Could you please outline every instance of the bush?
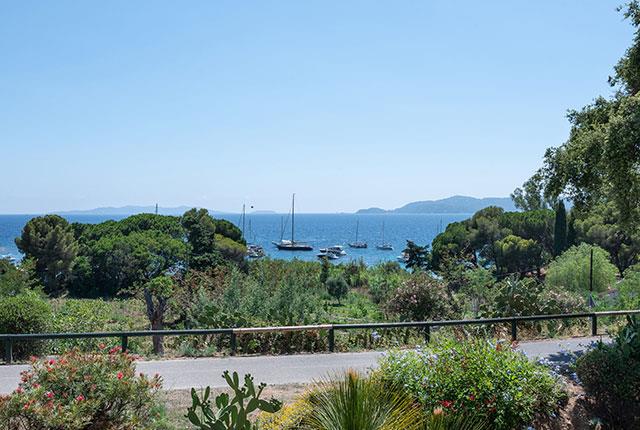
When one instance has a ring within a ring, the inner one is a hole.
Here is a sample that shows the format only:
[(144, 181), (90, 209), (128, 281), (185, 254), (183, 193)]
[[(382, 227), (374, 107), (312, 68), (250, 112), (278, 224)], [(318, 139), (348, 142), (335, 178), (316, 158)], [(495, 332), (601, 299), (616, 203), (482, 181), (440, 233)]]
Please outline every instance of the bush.
[(510, 277), (495, 285), (495, 296), (492, 303), (486, 303), (485, 308), (491, 309), (487, 316), (501, 317), (531, 315), (544, 315), (579, 312), (585, 309), (585, 300), (578, 294), (559, 287), (550, 288), (531, 278), (524, 278)]
[(327, 291), (330, 296), (338, 300), (338, 302), (348, 293), (349, 286), (345, 280), (341, 277), (331, 277), (327, 279), (326, 284)]
[(620, 306), (625, 309), (636, 309), (640, 308), (640, 265), (635, 265), (625, 270), (623, 279), (618, 286), (619, 298)]
[(595, 292), (603, 292), (613, 285), (616, 279), (617, 269), (610, 261), (610, 257), (607, 251), (599, 247), (586, 244), (582, 244), (570, 248), (549, 264), (546, 276), (546, 284), (552, 287), (563, 287), (571, 291), (578, 292), (589, 292), (590, 258), (591, 249), (594, 254), (593, 263), (593, 288)]
[(389, 387), (382, 381), (375, 377), (367, 377), (351, 371), (323, 382), (317, 383), (301, 397), (275, 414), (262, 414), (260, 418), (261, 430), (342, 430), (347, 429), (388, 430), (483, 430), (487, 428), (485, 421), (476, 417), (455, 416), (439, 408), (433, 413), (427, 414), (408, 393), (397, 387)]
[(57, 360), (33, 361), (31, 370), (24, 371), (18, 388), (10, 395), (3, 398), (0, 402), (0, 422), (13, 430), (37, 429), (42, 430), (129, 430), (150, 428), (157, 417), (154, 413), (156, 405), (156, 393), (162, 383), (158, 377), (150, 378), (143, 375), (136, 376), (132, 357), (122, 353), (116, 348), (109, 351), (103, 350), (93, 354), (84, 354), (75, 350), (64, 354)]
[(406, 280), (395, 292), (391, 297), (387, 305), (387, 309), (391, 312), (399, 316), (402, 320), (419, 321), (431, 319), (441, 319), (450, 315), (453, 312), (450, 305), (451, 299), (447, 291), (446, 286), (422, 272), (418, 272)]
[[(47, 332), (50, 326), (51, 316), (51, 308), (48, 302), (43, 299), (33, 291), (28, 291), (18, 295), (0, 298), (0, 333), (10, 333), (14, 334), (23, 333), (38, 333)], [(14, 357), (19, 358), (23, 358), (33, 354), (39, 353), (42, 349), (42, 342), (36, 341), (28, 341), (26, 342), (16, 342), (13, 347)]]
[(576, 371), (588, 395), (595, 400), (595, 405), (599, 413), (611, 424), (612, 428), (638, 428), (640, 424), (640, 323), (634, 318), (629, 318), (627, 326), (619, 333), (612, 344), (598, 343), (596, 347), (579, 358), (576, 363)]
[(486, 341), (475, 340), (466, 342), (445, 341), (433, 345), (427, 350), (393, 352), (382, 359), (378, 375), (391, 386), (402, 386), (430, 412), (440, 408), (455, 416), (474, 416), (488, 420), (494, 429), (515, 429), (531, 423), (538, 414), (549, 415), (557, 410), (560, 402), (566, 400), (566, 395), (557, 377), (552, 376), (546, 368), (529, 360), (526, 356), (509, 348), (502, 348), (500, 344), (494, 345)]

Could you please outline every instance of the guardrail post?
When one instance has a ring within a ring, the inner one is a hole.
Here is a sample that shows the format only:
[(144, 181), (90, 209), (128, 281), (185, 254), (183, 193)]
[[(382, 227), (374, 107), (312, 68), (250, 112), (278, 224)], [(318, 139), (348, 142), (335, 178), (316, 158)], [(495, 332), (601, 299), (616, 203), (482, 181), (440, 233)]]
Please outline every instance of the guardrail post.
[(232, 332), (231, 335), (231, 346), (230, 344), (231, 350), (231, 354), (232, 356), (236, 355), (237, 349), (237, 336), (235, 332)]
[(514, 343), (517, 339), (517, 319), (515, 318), (514, 317), (511, 321), (511, 339)]
[(431, 335), (431, 330), (430, 325), (425, 325), (424, 328), (424, 335), (425, 343), (429, 344)]
[(592, 336), (597, 336), (597, 316), (596, 314), (592, 314), (591, 317), (591, 332)]
[(13, 341), (9, 338), (5, 338), (4, 341), (4, 358), (5, 364), (11, 364), (13, 360)]
[(330, 352), (334, 352), (335, 348), (335, 330), (333, 327), (328, 330), (328, 342), (329, 350)]
[(121, 337), (121, 348), (123, 353), (127, 352), (128, 348), (128, 336), (125, 335)]

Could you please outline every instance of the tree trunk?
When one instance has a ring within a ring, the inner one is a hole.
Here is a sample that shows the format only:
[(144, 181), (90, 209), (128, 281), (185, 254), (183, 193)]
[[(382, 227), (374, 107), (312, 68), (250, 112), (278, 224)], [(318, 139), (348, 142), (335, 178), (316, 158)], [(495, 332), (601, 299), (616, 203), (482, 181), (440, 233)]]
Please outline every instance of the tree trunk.
[[(154, 335), (152, 336), (153, 348), (154, 353), (158, 355), (163, 355), (164, 353), (163, 336)], [(163, 330), (164, 326), (162, 319), (157, 319), (151, 322), (151, 326), (152, 330)]]

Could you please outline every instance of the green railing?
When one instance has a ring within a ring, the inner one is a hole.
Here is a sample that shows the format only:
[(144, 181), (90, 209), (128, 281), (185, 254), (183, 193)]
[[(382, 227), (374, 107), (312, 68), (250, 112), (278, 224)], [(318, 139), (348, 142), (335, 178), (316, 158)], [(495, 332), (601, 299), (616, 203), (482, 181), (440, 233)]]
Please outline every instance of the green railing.
[(640, 310), (624, 310), (620, 311), (608, 311), (567, 314), (522, 316), (479, 319), (402, 322), (347, 324), (330, 324), (291, 326), (203, 329), (126, 331), (118, 332), (63, 333), (5, 334), (0, 334), (0, 338), (4, 346), (4, 364), (10, 364), (13, 360), (13, 344), (18, 341), (93, 338), (119, 338), (124, 351), (128, 350), (128, 342), (131, 337), (171, 336), (188, 335), (221, 335), (230, 337), (230, 355), (235, 355), (237, 351), (237, 336), (242, 334), (255, 333), (265, 333), (295, 331), (317, 331), (326, 330), (328, 334), (328, 348), (331, 353), (335, 350), (335, 330), (369, 329), (418, 328), (423, 330), (426, 342), (430, 341), (430, 332), (433, 327), (476, 325), (510, 324), (512, 341), (517, 341), (518, 323), (524, 322), (572, 319), (591, 319), (591, 336), (598, 336), (598, 317), (620, 316), (640, 314)]

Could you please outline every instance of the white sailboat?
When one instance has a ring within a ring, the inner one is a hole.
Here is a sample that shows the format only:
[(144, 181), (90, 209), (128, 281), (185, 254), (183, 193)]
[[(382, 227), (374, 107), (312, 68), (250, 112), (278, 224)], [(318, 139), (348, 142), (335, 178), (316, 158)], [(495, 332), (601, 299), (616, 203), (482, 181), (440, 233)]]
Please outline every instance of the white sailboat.
[(309, 251), (314, 250), (312, 246), (306, 243), (302, 242), (297, 242), (294, 240), (295, 224), (295, 193), (292, 196), (291, 224), (291, 240), (287, 240), (281, 239), (280, 242), (274, 242), (275, 246), (280, 250), (291, 251)]
[(357, 220), (356, 227), (356, 231), (355, 240), (353, 243), (349, 243), (349, 247), (363, 249), (368, 247), (367, 243), (365, 242), (359, 242), (358, 240), (359, 224), (359, 220)]
[(385, 241), (385, 224), (383, 220), (382, 225), (382, 242), (375, 247), (379, 250), (393, 250), (393, 246)]

